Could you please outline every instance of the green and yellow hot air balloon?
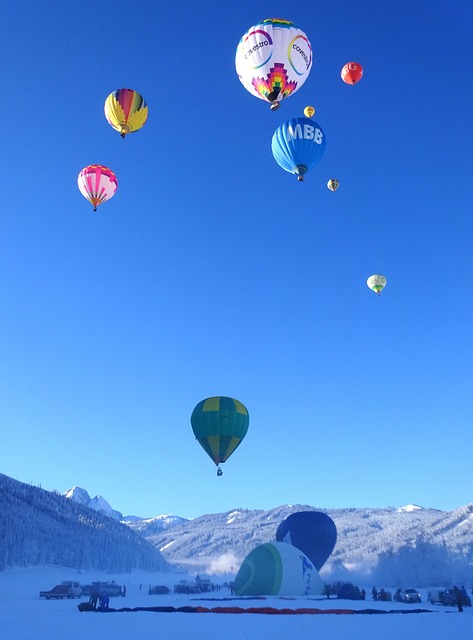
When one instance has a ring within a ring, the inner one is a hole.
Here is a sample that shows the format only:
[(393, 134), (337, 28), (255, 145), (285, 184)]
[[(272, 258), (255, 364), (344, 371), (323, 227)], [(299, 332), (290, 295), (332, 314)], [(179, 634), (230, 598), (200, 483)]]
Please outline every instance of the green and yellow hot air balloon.
[(217, 475), (222, 475), (222, 471), (219, 465), (227, 460), (243, 440), (247, 432), (249, 424), (249, 414), (245, 406), (239, 401), (230, 397), (222, 396), (215, 396), (203, 400), (196, 405), (191, 416), (191, 423), (194, 434), (199, 443), (217, 466)]
[(387, 281), (386, 277), (380, 274), (376, 274), (371, 276), (367, 279), (367, 286), (379, 296), (386, 285)]

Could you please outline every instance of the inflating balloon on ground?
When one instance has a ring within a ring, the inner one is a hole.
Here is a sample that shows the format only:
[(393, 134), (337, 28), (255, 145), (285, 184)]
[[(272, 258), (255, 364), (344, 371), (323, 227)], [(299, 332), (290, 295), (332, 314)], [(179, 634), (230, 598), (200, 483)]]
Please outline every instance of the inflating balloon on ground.
[(304, 553), (319, 571), (331, 554), (335, 546), (337, 538), (336, 526), (332, 519), (325, 513), (316, 511), (302, 511), (290, 514), (286, 519), (281, 522), (276, 531), (276, 540), (279, 542), (284, 542), (292, 545)]
[(281, 542), (275, 542), (259, 545), (248, 554), (241, 565), (233, 585), (234, 593), (239, 596), (274, 595), (292, 596), (311, 595), (321, 595), (324, 591), (324, 585), (315, 567), (304, 553), (292, 545)]

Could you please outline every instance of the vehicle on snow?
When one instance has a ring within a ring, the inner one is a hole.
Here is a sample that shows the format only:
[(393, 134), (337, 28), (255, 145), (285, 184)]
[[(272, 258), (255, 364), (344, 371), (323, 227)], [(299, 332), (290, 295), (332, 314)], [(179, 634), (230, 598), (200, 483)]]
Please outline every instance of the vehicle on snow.
[(170, 592), (170, 588), (164, 585), (156, 585), (152, 586), (150, 585), (148, 592), (149, 595), (160, 595), (169, 594)]
[(415, 589), (409, 588), (400, 590), (399, 595), (399, 601), (407, 603), (421, 603), (421, 594)]
[[(445, 606), (457, 606), (458, 604), (457, 595), (452, 587), (444, 590), (435, 590), (430, 592), (429, 596), (429, 600), (431, 604), (441, 604)], [(471, 599), (469, 595), (464, 591), (460, 590), (461, 598), (460, 604), (463, 606), (471, 606)]]
[(56, 586), (52, 589), (48, 591), (40, 591), (38, 596), (48, 599), (62, 599), (66, 598), (71, 599), (76, 598), (74, 597), (80, 598), (82, 594), (82, 589), (78, 582), (64, 581), (64, 582)]
[(90, 596), (94, 592), (100, 594), (106, 594), (111, 597), (120, 596), (124, 596), (125, 592), (122, 586), (118, 584), (114, 581), (110, 582), (95, 581), (88, 585), (83, 585), (82, 590), (82, 594), (86, 596)]

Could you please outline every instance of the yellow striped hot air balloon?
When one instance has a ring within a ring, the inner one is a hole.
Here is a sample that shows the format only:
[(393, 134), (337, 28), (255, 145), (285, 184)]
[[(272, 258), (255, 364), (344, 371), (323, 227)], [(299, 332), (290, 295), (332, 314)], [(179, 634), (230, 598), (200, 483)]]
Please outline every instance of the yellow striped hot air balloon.
[(131, 89), (118, 89), (110, 94), (105, 101), (104, 108), (105, 116), (110, 125), (119, 132), (124, 139), (126, 134), (134, 132), (142, 128), (146, 122), (148, 117), (148, 107), (143, 97), (137, 92)]

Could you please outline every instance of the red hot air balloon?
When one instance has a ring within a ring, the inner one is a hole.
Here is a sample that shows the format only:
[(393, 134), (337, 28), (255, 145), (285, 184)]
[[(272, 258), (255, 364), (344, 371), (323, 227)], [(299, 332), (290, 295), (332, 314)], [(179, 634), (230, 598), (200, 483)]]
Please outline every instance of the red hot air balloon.
[(348, 84), (353, 85), (357, 83), (361, 79), (363, 75), (363, 69), (361, 65), (357, 62), (351, 61), (344, 65), (341, 71), (341, 77), (344, 82)]

